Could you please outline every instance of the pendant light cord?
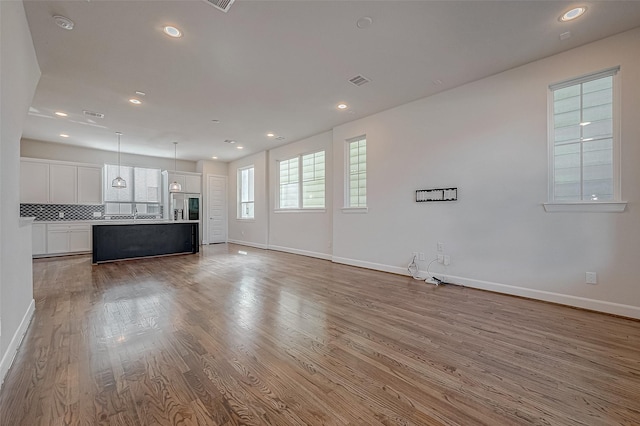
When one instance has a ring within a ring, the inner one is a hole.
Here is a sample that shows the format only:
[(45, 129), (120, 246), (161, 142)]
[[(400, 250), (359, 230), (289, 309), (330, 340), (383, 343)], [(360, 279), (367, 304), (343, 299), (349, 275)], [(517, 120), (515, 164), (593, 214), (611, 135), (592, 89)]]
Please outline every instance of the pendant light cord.
[(120, 145), (120, 141), (121, 133), (119, 132), (117, 133), (118, 139), (118, 175), (120, 178), (121, 174), (121, 162)]

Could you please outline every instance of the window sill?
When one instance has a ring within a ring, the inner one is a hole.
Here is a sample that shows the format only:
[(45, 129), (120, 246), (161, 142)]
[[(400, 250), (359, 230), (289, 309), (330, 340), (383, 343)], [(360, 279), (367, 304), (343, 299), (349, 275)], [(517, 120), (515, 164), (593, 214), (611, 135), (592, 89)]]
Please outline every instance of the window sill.
[(326, 209), (322, 208), (305, 208), (301, 209), (297, 208), (295, 209), (275, 209), (273, 213), (326, 213)]
[(238, 221), (247, 222), (255, 222), (255, 218), (239, 218), (237, 216), (236, 220)]
[(557, 203), (542, 203), (546, 212), (610, 212), (619, 213), (624, 211), (627, 205), (627, 201), (615, 201), (611, 202), (579, 202)]
[(341, 209), (342, 213), (351, 214), (361, 214), (368, 213), (368, 207), (345, 207)]

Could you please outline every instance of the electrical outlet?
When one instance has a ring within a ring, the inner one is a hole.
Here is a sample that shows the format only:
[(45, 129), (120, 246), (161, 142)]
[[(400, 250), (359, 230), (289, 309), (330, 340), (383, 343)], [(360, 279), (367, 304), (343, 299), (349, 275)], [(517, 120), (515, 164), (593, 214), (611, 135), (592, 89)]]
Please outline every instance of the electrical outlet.
[(439, 252), (443, 252), (444, 250), (444, 243), (442, 242), (437, 242), (437, 251)]
[(425, 253), (421, 252), (419, 254), (419, 260), (421, 261), (425, 261), (426, 259)]
[(449, 255), (445, 255), (444, 258), (444, 265), (446, 266), (450, 265), (450, 257)]
[(444, 255), (440, 254), (438, 254), (437, 257), (437, 262), (441, 264), (444, 263)]
[(98, 211), (97, 212), (93, 212), (93, 216), (94, 218), (98, 218), (102, 216), (102, 213)]
[(64, 212), (60, 211), (58, 216), (59, 216), (60, 219), (63, 219), (65, 216)]
[(595, 272), (586, 272), (585, 275), (585, 282), (588, 284), (597, 284), (597, 273)]

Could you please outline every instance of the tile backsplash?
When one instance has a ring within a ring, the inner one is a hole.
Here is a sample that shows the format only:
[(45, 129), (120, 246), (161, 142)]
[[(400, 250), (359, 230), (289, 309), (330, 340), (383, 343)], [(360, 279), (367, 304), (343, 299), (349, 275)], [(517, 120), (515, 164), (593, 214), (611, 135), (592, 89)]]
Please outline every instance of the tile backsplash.
[[(105, 210), (104, 205), (88, 205), (66, 204), (20, 204), (20, 217), (36, 217), (35, 221), (58, 221), (81, 220), (99, 220), (103, 218)], [(93, 212), (100, 212), (100, 217), (94, 217)], [(62, 212), (63, 218), (59, 217)]]
[[(20, 217), (35, 217), (37, 221), (59, 221), (82, 220), (103, 220), (105, 217), (105, 205), (88, 205), (66, 204), (20, 204)], [(149, 214), (145, 212), (138, 213), (137, 217), (141, 219), (154, 219), (162, 216), (163, 206), (156, 206), (157, 211), (153, 214)], [(106, 214), (111, 217), (116, 216), (120, 219), (133, 219), (133, 214)], [(100, 217), (94, 217), (94, 212), (100, 212)]]

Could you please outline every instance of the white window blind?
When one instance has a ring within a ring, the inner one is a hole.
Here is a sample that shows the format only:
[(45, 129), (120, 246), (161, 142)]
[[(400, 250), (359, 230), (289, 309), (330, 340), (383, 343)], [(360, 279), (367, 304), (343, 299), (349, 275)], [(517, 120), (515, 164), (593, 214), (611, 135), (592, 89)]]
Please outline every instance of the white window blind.
[(347, 142), (348, 167), (347, 172), (347, 207), (366, 207), (366, 137), (362, 137), (351, 140)]
[(279, 161), (279, 196), (278, 205), (280, 209), (323, 209), (325, 206), (325, 150), (305, 155), (300, 155), (290, 159)]
[[(156, 215), (160, 214), (161, 192), (161, 170), (145, 168), (113, 165), (109, 164), (105, 164), (104, 170), (105, 176), (104, 184), (105, 204), (105, 215), (133, 215), (134, 213)], [(119, 173), (122, 178), (127, 182), (127, 188), (113, 188), (111, 185), (112, 180), (116, 178)]]
[(550, 189), (551, 201), (561, 202), (608, 201), (618, 198), (616, 191), (615, 171), (617, 167), (615, 151), (616, 144), (614, 96), (615, 75), (619, 68), (615, 68), (589, 76), (585, 76), (550, 86), (552, 97), (552, 113), (551, 140), (552, 144)]
[[(105, 164), (104, 169), (105, 178), (104, 181), (104, 194), (105, 202), (133, 202), (133, 167)], [(113, 188), (111, 185), (112, 181), (117, 177), (120, 172), (120, 176), (127, 182), (127, 188)]]
[(279, 179), (280, 196), (279, 201), (279, 208), (284, 209), (299, 208), (299, 158), (296, 157), (288, 160), (280, 161), (279, 168), (280, 172)]
[(302, 191), (303, 195), (302, 200), (302, 208), (325, 208), (325, 151), (318, 152), (302, 156)]
[(254, 166), (249, 167), (238, 170), (238, 197), (239, 201), (238, 206), (238, 218), (247, 219), (254, 219)]

